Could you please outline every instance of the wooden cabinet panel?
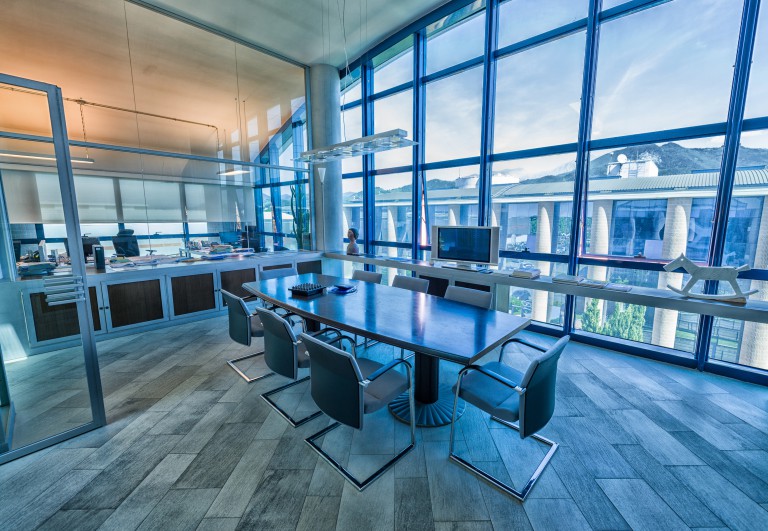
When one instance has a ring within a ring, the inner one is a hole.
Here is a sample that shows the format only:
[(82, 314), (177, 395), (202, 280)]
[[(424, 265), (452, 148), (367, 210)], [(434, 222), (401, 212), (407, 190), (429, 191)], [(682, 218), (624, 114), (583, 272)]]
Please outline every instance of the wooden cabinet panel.
[(316, 260), (317, 261), (299, 262), (297, 264), (297, 270), (299, 274), (313, 273), (320, 274), (322, 273), (322, 261)]
[(444, 278), (421, 275), (419, 278), (425, 279), (429, 281), (428, 294), (437, 296), (444, 297), (446, 291), (449, 284), (449, 280)]
[(251, 294), (242, 288), (242, 284), (248, 282), (254, 282), (256, 279), (255, 269), (241, 269), (243, 270), (222, 271), (220, 272), (221, 288), (222, 289), (242, 298), (247, 298), (252, 296)]
[(489, 292), (491, 291), (491, 287), (488, 285), (477, 284), (459, 281), (455, 281), (455, 285), (461, 287), (482, 291)]
[(164, 318), (161, 284), (161, 280), (149, 280), (145, 281), (111, 284), (106, 286), (109, 303), (107, 308), (110, 312), (112, 328), (116, 328), (151, 321), (159, 320)]
[[(80, 331), (77, 310), (75, 303), (53, 306), (47, 305), (45, 293), (30, 293), (30, 297), (36, 342), (46, 341), (79, 335)], [(101, 331), (101, 322), (97, 296), (96, 287), (89, 287), (90, 307), (95, 331)]]
[(39, 293), (30, 293), (31, 306), (36, 338), (38, 342), (61, 338), (76, 335), (80, 333), (76, 304), (72, 303), (54, 306), (49, 306), (46, 301), (46, 294), (41, 292)]
[(97, 288), (93, 286), (88, 288), (89, 295), (90, 301), (90, 306), (92, 317), (94, 331), (102, 331), (101, 318), (101, 314), (97, 294)]
[(176, 316), (216, 309), (215, 288), (215, 280), (214, 273), (184, 276), (170, 277), (173, 306), (173, 314)]

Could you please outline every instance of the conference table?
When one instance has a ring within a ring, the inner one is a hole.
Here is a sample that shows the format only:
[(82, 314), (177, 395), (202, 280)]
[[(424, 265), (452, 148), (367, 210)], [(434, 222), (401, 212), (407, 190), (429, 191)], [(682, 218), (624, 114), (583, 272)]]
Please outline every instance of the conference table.
[[(414, 396), (416, 409), (416, 424), (423, 427), (434, 427), (450, 424), (454, 398), (449, 385), (440, 383), (440, 359), (463, 365), (471, 365), (530, 324), (529, 319), (493, 310), (488, 310), (438, 297), (394, 287), (319, 274), (304, 274), (242, 284), (244, 289), (268, 303), (292, 312), (311, 322), (321, 323), (334, 328), (415, 352)], [(315, 283), (330, 288), (337, 284), (354, 285), (358, 290), (345, 294), (337, 294), (328, 289), (323, 294), (310, 297), (291, 294), (290, 288), (301, 283)], [(410, 422), (408, 395), (405, 393), (389, 404), (390, 411), (401, 421)], [(463, 412), (465, 404), (461, 400), (457, 415)]]

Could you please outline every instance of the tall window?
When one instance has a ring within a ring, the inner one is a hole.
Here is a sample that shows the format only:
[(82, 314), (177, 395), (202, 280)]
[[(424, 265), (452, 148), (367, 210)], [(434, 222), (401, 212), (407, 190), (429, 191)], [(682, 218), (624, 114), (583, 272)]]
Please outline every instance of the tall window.
[[(768, 300), (768, 205), (768, 67), (768, 11), (761, 11), (755, 42), (739, 40), (745, 0), (602, 1), (600, 13), (591, 13), (588, 0), (479, 0), (441, 17), (427, 15), (411, 34), (401, 33), (361, 58), (371, 83), (344, 105), (345, 122), (357, 124), (365, 112), (374, 119), (362, 135), (397, 128), (409, 129), (417, 147), (369, 156), (367, 161), (345, 163), (345, 224), (367, 223), (373, 252), (395, 256), (428, 257), (432, 225), (499, 225), (501, 268), (535, 266), (548, 276), (568, 273), (654, 291), (681, 286), (689, 277), (662, 269), (665, 263), (681, 254), (702, 265), (747, 265), (757, 270), (738, 280), (743, 290), (755, 290), (754, 299)], [(551, 327), (632, 350), (639, 347), (701, 362), (732, 363), (768, 370), (768, 356), (760, 353), (768, 338), (768, 325), (707, 318), (671, 310), (513, 288), (498, 306)], [(755, 48), (749, 82), (734, 73), (747, 67), (737, 62), (739, 46)], [(736, 96), (746, 91), (745, 119), (727, 123)], [(351, 95), (360, 74), (344, 73), (343, 90)], [(726, 199), (731, 203), (727, 217), (714, 209)], [(707, 286), (727, 293), (728, 285)], [(726, 133), (738, 135), (740, 142), (731, 142)], [(497, 20), (488, 25), (492, 10)]]

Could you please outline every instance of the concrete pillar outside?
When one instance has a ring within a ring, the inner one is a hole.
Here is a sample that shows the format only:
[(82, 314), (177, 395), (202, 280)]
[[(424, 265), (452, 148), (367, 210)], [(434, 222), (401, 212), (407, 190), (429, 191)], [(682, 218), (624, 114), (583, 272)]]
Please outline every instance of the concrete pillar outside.
[[(768, 324), (764, 324), (752, 322), (745, 322), (743, 330), (738, 362), (744, 365), (768, 370)], [(763, 200), (763, 206), (758, 233), (754, 263), (753, 268), (768, 268), (768, 195)], [(768, 300), (768, 282), (762, 281), (751, 281), (750, 288), (760, 290), (749, 297), (752, 299), (764, 301)]]
[[(315, 243), (317, 250), (334, 250), (343, 248), (344, 228), (342, 210), (342, 201), (341, 162), (337, 161), (315, 166), (311, 177), (314, 201), (312, 208)], [(340, 87), (338, 69), (332, 65), (316, 64), (309, 68), (310, 88), (311, 136), (313, 148), (319, 148), (341, 142)]]
[[(692, 203), (692, 198), (670, 198), (667, 202), (667, 207), (662, 248), (662, 256), (671, 259), (675, 258), (686, 251), (689, 225)], [(674, 310), (656, 308), (652, 332), (652, 344), (670, 348), (674, 348), (679, 312)], [(680, 288), (682, 284), (682, 274), (662, 272), (659, 275), (658, 288), (666, 289), (667, 284)]]
[[(386, 227), (386, 235), (383, 239), (386, 241), (397, 241), (396, 226), (397, 221), (398, 207), (394, 206), (386, 207), (387, 222)], [(398, 249), (393, 247), (387, 247), (387, 256), (398, 256)]]
[(352, 208), (342, 208), (342, 217), (343, 225), (342, 223), (343, 231), (343, 235), (345, 238), (350, 226), (349, 219), (352, 218)]
[(499, 226), (499, 221), (501, 218), (501, 204), (496, 203), (492, 205), (491, 216), (491, 226)]
[[(538, 214), (536, 246), (535, 252), (540, 253), (552, 253), (552, 235), (554, 219), (555, 206), (555, 202), (540, 202), (538, 205)], [(536, 290), (538, 291), (533, 291), (532, 310), (532, 318), (538, 321), (547, 322), (549, 313), (549, 292)], [(537, 262), (537, 268), (541, 270), (542, 275), (550, 275), (550, 262)]]
[(460, 217), (460, 205), (450, 205), (448, 211), (448, 225), (453, 226), (459, 225)]
[[(589, 253), (597, 255), (608, 255), (611, 235), (612, 212), (613, 200), (600, 200), (592, 202), (592, 220)], [(588, 271), (588, 278), (603, 281), (607, 280), (607, 268), (603, 266), (589, 266)], [(605, 317), (604, 313), (605, 309), (606, 301), (600, 300), (598, 305), (601, 322)], [(589, 304), (591, 300), (590, 298), (585, 298), (585, 305)]]

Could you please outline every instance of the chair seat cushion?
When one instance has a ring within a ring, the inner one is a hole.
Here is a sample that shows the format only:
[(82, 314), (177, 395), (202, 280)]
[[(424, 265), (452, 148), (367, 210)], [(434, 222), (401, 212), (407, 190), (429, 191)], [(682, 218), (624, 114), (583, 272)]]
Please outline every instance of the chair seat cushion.
[(310, 359), (306, 347), (303, 343), (299, 343), (297, 351), (298, 357), (298, 368), (308, 368), (310, 365)]
[[(368, 414), (376, 411), (382, 408), (408, 389), (407, 377), (394, 369), (388, 371), (369, 384), (364, 393), (364, 413)], [(384, 365), (372, 360), (358, 357), (357, 361), (362, 375), (366, 378)]]
[[(519, 418), (519, 396), (517, 392), (503, 384), (476, 370), (468, 373), (464, 378), (461, 386), (460, 397), (475, 406), (494, 416), (510, 422), (516, 422)], [(499, 362), (492, 362), (484, 365), (484, 368), (501, 376), (516, 384), (522, 382), (523, 374)], [(457, 388), (455, 383), (453, 389), (454, 394)]]

